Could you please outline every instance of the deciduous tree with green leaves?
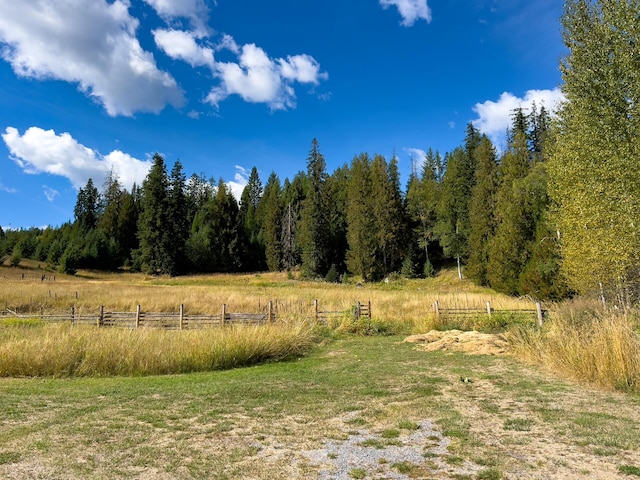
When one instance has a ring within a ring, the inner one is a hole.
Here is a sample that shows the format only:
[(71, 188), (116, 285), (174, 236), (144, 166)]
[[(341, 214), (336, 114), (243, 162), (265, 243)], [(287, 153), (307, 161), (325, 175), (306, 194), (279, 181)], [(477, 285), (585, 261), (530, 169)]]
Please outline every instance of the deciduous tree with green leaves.
[(571, 287), (580, 293), (596, 293), (628, 304), (638, 291), (640, 255), (640, 169), (637, 164), (640, 153), (640, 23), (638, 19), (639, 0), (604, 1), (586, 0), (566, 0), (562, 21), (564, 42), (569, 52), (561, 63), (565, 102), (559, 113), (560, 129), (556, 147), (549, 165), (551, 195), (557, 205), (556, 216), (561, 237), (562, 267)]

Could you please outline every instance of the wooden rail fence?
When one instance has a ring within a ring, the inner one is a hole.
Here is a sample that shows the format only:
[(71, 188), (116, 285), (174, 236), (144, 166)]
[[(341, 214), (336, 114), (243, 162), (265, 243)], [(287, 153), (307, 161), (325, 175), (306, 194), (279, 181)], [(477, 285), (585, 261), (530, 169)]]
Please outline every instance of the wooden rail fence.
[(536, 302), (534, 308), (530, 309), (520, 309), (494, 310), (489, 301), (486, 302), (486, 308), (443, 308), (440, 304), (438, 300), (436, 300), (433, 305), (436, 316), (445, 315), (471, 315), (486, 314), (490, 316), (494, 313), (510, 313), (535, 315), (538, 325), (542, 326), (544, 317), (546, 313), (539, 302)]
[[(104, 306), (100, 306), (97, 312), (88, 312), (72, 307), (66, 312), (45, 312), (42, 307), (37, 311), (21, 313), (12, 310), (5, 305), (5, 309), (0, 311), (0, 318), (38, 319), (52, 323), (69, 322), (74, 325), (93, 325), (99, 327), (117, 327), (134, 329), (139, 328), (157, 328), (173, 330), (202, 329), (238, 324), (261, 324), (274, 323), (277, 318), (277, 302), (269, 301), (259, 313), (237, 313), (228, 311), (227, 305), (223, 304), (219, 314), (190, 314), (185, 311), (184, 305), (180, 305), (179, 312), (156, 312), (144, 311), (139, 304), (134, 312), (118, 311), (107, 311)], [(313, 319), (317, 322), (326, 323), (329, 317), (349, 315), (356, 319), (365, 316), (371, 317), (371, 302), (364, 303), (358, 302), (355, 309), (340, 311), (333, 311), (321, 310), (318, 300), (314, 300), (314, 306)]]
[(317, 323), (327, 323), (329, 319), (334, 318), (347, 317), (352, 316), (356, 321), (363, 316), (371, 319), (371, 302), (369, 301), (365, 303), (358, 301), (355, 306), (355, 308), (347, 309), (349, 310), (334, 311), (321, 310), (319, 304), (318, 300), (314, 300), (314, 318)]

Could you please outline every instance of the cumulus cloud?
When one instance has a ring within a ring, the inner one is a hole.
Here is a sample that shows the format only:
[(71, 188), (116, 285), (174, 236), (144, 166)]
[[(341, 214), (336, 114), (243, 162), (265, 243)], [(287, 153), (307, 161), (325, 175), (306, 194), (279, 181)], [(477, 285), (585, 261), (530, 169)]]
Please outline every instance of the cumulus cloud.
[(317, 85), (320, 81), (328, 79), (328, 73), (320, 71), (320, 65), (314, 58), (308, 55), (301, 55), (289, 56), (285, 59), (271, 59), (263, 49), (253, 44), (246, 44), (241, 48), (238, 63), (232, 62), (220, 62), (216, 64), (216, 75), (220, 81), (220, 85), (214, 87), (206, 98), (207, 102), (217, 107), (221, 101), (234, 94), (238, 95), (248, 102), (268, 104), (272, 110), (281, 110), (294, 107), (296, 98), (292, 82)]
[(402, 18), (401, 25), (408, 27), (413, 25), (417, 21), (421, 19), (425, 20), (429, 24), (432, 19), (432, 14), (426, 0), (379, 0), (380, 5), (385, 9), (391, 6), (396, 6)]
[(130, 189), (134, 183), (140, 185), (146, 176), (151, 166), (151, 162), (138, 160), (116, 149), (104, 156), (78, 142), (68, 133), (57, 134), (52, 130), (45, 130), (38, 127), (29, 127), (22, 136), (15, 127), (7, 127), (2, 137), (10, 153), (11, 158), (25, 173), (32, 174), (46, 173), (68, 178), (74, 187), (82, 188), (91, 177), (96, 185), (101, 185), (108, 172), (114, 172), (124, 186)]
[(129, 2), (125, 0), (115, 0), (111, 3), (104, 0), (68, 0), (61, 2), (54, 0), (21, 0), (19, 8), (12, 2), (0, 2), (0, 43), (6, 44), (2, 50), (2, 57), (10, 64), (17, 75), (41, 80), (57, 79), (78, 84), (80, 90), (102, 104), (110, 116), (122, 115), (130, 116), (137, 111), (159, 112), (168, 104), (180, 107), (184, 101), (183, 92), (169, 73), (159, 70), (151, 53), (143, 50), (136, 37), (139, 21), (128, 13)]
[(530, 90), (526, 92), (524, 96), (520, 98), (508, 92), (504, 92), (497, 101), (488, 100), (482, 103), (477, 103), (472, 109), (480, 116), (473, 121), (474, 126), (484, 133), (493, 138), (503, 135), (511, 125), (512, 121), (511, 116), (516, 109), (522, 108), (525, 112), (531, 108), (534, 101), (538, 109), (544, 105), (545, 109), (551, 113), (555, 112), (560, 105), (564, 100), (564, 96), (559, 87), (552, 90)]
[(207, 66), (213, 70), (214, 64), (214, 52), (211, 48), (198, 45), (196, 33), (177, 30), (157, 29), (152, 32), (157, 46), (173, 59), (179, 59), (185, 61), (193, 67), (202, 66)]

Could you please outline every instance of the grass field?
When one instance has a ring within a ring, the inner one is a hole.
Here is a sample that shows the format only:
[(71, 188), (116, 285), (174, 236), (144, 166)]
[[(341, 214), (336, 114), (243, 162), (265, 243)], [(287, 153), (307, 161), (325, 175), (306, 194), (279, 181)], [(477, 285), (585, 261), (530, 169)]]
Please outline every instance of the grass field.
[[(567, 478), (601, 479), (622, 478), (621, 469), (640, 468), (640, 397), (602, 392), (545, 375), (510, 358), (419, 352), (399, 337), (351, 337), (338, 339), (292, 361), (219, 372), (164, 376), (67, 379), (0, 379), (0, 478), (96, 479), (133, 478), (188, 479), (425, 478), (487, 479), (508, 478)], [(398, 449), (416, 454), (398, 459)]]
[[(624, 394), (600, 389), (573, 380), (561, 380), (559, 367), (548, 364), (554, 375), (509, 357), (421, 351), (402, 341), (405, 335), (434, 325), (431, 304), (437, 299), (443, 307), (483, 308), (487, 300), (497, 309), (531, 308), (531, 301), (506, 297), (455, 279), (452, 273), (421, 281), (394, 280), (388, 283), (335, 285), (295, 281), (278, 274), (165, 278), (83, 272), (77, 277), (48, 274), (43, 280), (36, 264), (25, 262), (24, 268), (0, 268), (0, 301), (13, 309), (95, 308), (132, 309), (138, 304), (148, 305), (147, 310), (172, 311), (181, 303), (197, 312), (216, 313), (223, 302), (236, 311), (255, 311), (271, 299), (281, 304), (281, 318), (293, 323), (312, 315), (314, 298), (327, 310), (347, 310), (357, 301), (372, 301), (374, 321), (386, 335), (351, 335), (362, 331), (354, 324), (316, 332), (314, 340), (297, 349), (247, 362), (285, 358), (289, 360), (214, 372), (211, 356), (200, 373), (159, 375), (132, 370), (94, 372), (95, 378), (81, 369), (61, 379), (49, 373), (39, 378), (2, 378), (0, 386), (0, 478), (82, 479), (86, 478), (233, 479), (381, 478), (528, 479), (550, 478), (583, 479), (633, 478), (640, 476), (640, 396), (631, 390)], [(200, 352), (211, 350), (203, 332), (131, 332), (109, 329), (79, 329), (51, 336), (49, 347), (23, 348), (27, 358), (49, 349), (72, 350), (54, 339), (63, 337), (84, 348), (106, 353), (104, 364), (122, 368), (118, 353), (132, 338), (137, 349), (144, 338), (162, 360), (168, 350), (185, 360), (176, 345), (206, 345)], [(552, 323), (521, 341), (520, 347), (533, 363), (549, 356), (549, 339), (564, 346), (578, 344)], [(0, 349), (11, 342), (41, 337), (42, 324), (10, 325), (0, 333)], [(267, 333), (251, 329), (242, 339), (261, 337)]]

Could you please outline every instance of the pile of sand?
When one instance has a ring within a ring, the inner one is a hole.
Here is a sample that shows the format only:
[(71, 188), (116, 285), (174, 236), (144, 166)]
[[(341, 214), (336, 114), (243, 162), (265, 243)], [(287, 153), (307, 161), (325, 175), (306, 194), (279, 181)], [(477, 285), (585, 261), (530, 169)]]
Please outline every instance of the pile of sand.
[(480, 333), (476, 331), (468, 331), (464, 332), (459, 330), (439, 331), (433, 330), (425, 334), (413, 335), (408, 337), (403, 341), (417, 344), (416, 349), (424, 351), (457, 351), (470, 354), (485, 355), (503, 355), (508, 353), (508, 342), (503, 335), (488, 334)]

